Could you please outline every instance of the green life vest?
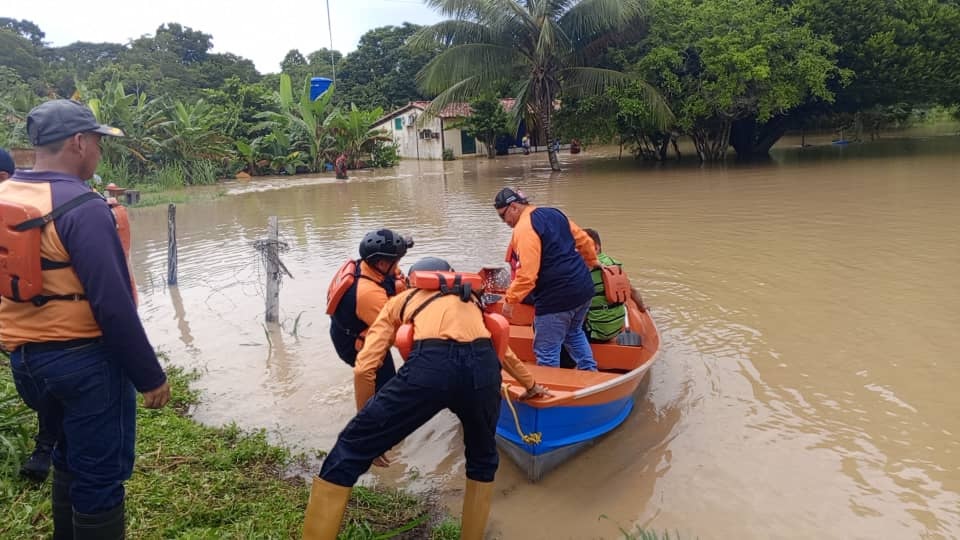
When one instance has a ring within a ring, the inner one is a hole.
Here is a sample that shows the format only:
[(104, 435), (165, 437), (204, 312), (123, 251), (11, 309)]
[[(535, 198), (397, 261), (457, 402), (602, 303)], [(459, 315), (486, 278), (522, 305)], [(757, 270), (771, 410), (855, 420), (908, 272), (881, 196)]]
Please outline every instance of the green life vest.
[[(606, 298), (602, 278), (602, 270), (596, 269), (591, 272), (594, 288), (594, 294), (585, 322), (585, 330), (589, 339), (596, 341), (608, 341), (617, 337), (623, 328), (626, 311), (624, 304), (609, 304)], [(598, 258), (600, 263), (605, 266), (622, 266), (620, 262), (600, 252)]]

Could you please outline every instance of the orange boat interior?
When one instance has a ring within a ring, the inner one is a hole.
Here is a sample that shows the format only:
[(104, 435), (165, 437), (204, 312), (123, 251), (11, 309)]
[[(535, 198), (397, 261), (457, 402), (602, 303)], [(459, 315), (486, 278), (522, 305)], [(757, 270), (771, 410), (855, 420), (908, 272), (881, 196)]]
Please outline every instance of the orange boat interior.
[[(524, 361), (538, 383), (550, 389), (553, 397), (539, 398), (529, 403), (534, 406), (558, 405), (572, 400), (575, 392), (612, 381), (644, 365), (652, 360), (660, 345), (658, 333), (648, 313), (642, 312), (630, 300), (628, 304), (628, 331), (639, 334), (639, 346), (630, 346), (613, 343), (596, 343), (591, 346), (600, 371), (590, 372), (572, 369), (538, 366), (533, 351), (533, 306), (516, 304), (510, 319), (510, 346), (520, 359)], [(525, 391), (516, 380), (504, 371), (503, 378), (513, 398), (518, 398)], [(622, 392), (629, 393), (637, 385), (623, 385), (620, 389), (613, 388), (595, 399), (605, 401), (619, 396), (612, 395)], [(502, 302), (498, 301), (487, 308), (493, 312), (501, 312)], [(577, 405), (589, 405), (593, 400), (589, 397), (577, 400)]]

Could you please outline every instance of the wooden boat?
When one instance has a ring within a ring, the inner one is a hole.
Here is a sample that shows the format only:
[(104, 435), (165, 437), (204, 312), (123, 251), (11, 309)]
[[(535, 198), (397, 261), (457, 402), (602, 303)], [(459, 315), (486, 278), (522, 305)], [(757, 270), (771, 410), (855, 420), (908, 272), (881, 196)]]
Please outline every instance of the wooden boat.
[[(511, 320), (510, 346), (526, 364), (538, 383), (548, 387), (553, 395), (526, 401), (518, 401), (525, 389), (504, 371), (505, 398), (501, 411), (496, 434), (498, 445), (527, 475), (531, 481), (538, 481), (542, 476), (623, 423), (633, 409), (636, 400), (646, 387), (649, 369), (656, 359), (660, 348), (659, 334), (649, 312), (641, 312), (631, 300), (628, 304), (628, 329), (619, 341), (635, 343), (629, 346), (615, 343), (591, 344), (600, 371), (592, 372), (536, 365), (533, 349), (532, 306), (516, 305)], [(499, 311), (500, 303), (491, 305), (492, 311)]]

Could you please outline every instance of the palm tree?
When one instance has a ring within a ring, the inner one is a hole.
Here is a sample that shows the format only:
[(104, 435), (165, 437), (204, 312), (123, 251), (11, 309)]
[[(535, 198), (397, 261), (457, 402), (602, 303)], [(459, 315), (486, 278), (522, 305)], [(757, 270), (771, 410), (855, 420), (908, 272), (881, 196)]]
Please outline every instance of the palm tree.
[[(412, 41), (420, 46), (440, 44), (447, 47), (418, 73), (417, 80), (424, 92), (437, 95), (426, 113), (436, 114), (449, 103), (470, 100), (506, 81), (511, 85), (511, 93), (518, 101), (513, 110), (515, 126), (528, 112), (536, 119), (545, 142), (552, 140), (551, 119), (556, 101), (563, 95), (573, 96), (599, 94), (608, 86), (625, 84), (634, 79), (614, 70), (587, 67), (588, 55), (602, 47), (613, 34), (625, 29), (642, 14), (641, 0), (425, 0), (426, 4), (451, 19), (423, 28)], [(654, 116), (664, 127), (673, 119), (665, 101), (653, 87), (640, 81)], [(549, 158), (552, 170), (560, 170), (556, 153), (550, 148)]]

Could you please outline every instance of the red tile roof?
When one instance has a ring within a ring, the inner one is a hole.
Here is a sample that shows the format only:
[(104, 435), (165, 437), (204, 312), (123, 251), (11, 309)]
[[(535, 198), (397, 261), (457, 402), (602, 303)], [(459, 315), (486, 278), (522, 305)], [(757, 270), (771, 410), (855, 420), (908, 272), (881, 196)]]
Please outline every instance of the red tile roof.
[[(445, 119), (468, 117), (473, 113), (469, 103), (461, 102), (450, 103), (441, 110), (438, 116)], [(406, 105), (387, 114), (377, 120), (374, 125), (379, 124), (386, 120), (397, 116), (413, 108), (424, 110), (432, 103), (429, 101), (412, 101)], [(512, 110), (515, 104), (516, 100), (512, 98), (504, 98), (499, 100), (504, 109), (508, 112)]]

